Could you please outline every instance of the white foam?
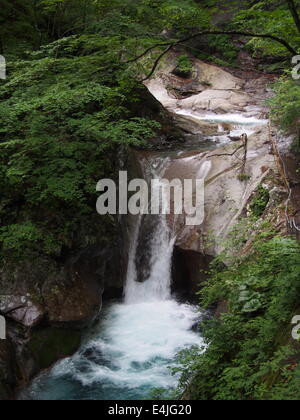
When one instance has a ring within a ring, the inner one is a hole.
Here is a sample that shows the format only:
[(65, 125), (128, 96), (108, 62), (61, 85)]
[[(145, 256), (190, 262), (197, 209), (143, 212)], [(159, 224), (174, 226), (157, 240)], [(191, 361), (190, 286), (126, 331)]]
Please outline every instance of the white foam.
[(242, 114), (220, 114), (222, 115), (214, 114), (204, 114), (200, 115), (192, 111), (182, 110), (177, 109), (173, 111), (180, 115), (191, 117), (200, 121), (206, 122), (217, 123), (217, 124), (224, 123), (240, 125), (263, 125), (267, 124), (269, 120), (265, 119), (260, 119)]
[[(171, 298), (171, 271), (172, 259), (175, 237), (169, 229), (165, 215), (159, 215), (154, 224), (150, 221), (151, 234), (146, 249), (150, 270), (141, 273), (147, 273), (148, 277), (143, 282), (139, 282), (138, 275), (140, 267), (136, 266), (136, 256), (139, 244), (139, 234), (143, 223), (148, 223), (149, 219), (138, 219), (131, 243), (124, 303), (114, 304), (102, 314), (102, 318), (95, 332), (77, 354), (57, 364), (52, 370), (48, 378), (42, 378), (34, 383), (32, 388), (35, 395), (42, 391), (42, 396), (50, 378), (50, 395), (51, 393), (51, 379), (60, 384), (64, 390), (71, 378), (74, 384), (81, 384), (82, 389), (101, 389), (99, 393), (100, 397), (104, 395), (110, 397), (116, 393), (121, 397), (130, 389), (135, 395), (140, 395), (141, 389), (146, 397), (150, 389), (161, 387), (166, 388), (175, 387), (178, 381), (178, 376), (173, 376), (170, 371), (169, 366), (175, 366), (175, 357), (179, 351), (190, 346), (203, 344), (200, 336), (191, 329), (200, 317), (195, 307), (185, 304), (181, 304)], [(150, 171), (163, 175), (166, 167), (165, 162), (156, 161), (149, 164)], [(207, 163), (201, 166), (204, 176), (211, 169)]]
[[(195, 308), (189, 305), (180, 304), (173, 300), (145, 303), (128, 305), (122, 304), (112, 306), (109, 310), (105, 320), (96, 337), (87, 344), (86, 349), (91, 348), (104, 355), (106, 361), (105, 365), (99, 365), (98, 363), (86, 360), (84, 348), (81, 353), (57, 366), (54, 373), (63, 375), (68, 371), (72, 371), (73, 377), (84, 385), (91, 385), (95, 383), (112, 383), (116, 386), (126, 386), (134, 388), (144, 386), (172, 387), (176, 385), (178, 378), (172, 376), (168, 368), (179, 350), (194, 345), (201, 345), (202, 341), (198, 334), (192, 331), (191, 328), (199, 316)], [(81, 368), (86, 362), (86, 369)]]

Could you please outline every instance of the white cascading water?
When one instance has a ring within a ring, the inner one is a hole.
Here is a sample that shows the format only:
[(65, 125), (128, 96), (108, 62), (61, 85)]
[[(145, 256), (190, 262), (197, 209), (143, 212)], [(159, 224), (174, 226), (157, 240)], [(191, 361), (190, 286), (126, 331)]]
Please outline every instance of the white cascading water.
[[(146, 246), (142, 251), (148, 255), (150, 270), (146, 280), (142, 282), (139, 278), (139, 272), (144, 267), (139, 267), (139, 271), (137, 270), (136, 255), (137, 250), (140, 245), (139, 240), (140, 229), (142, 222), (147, 223), (147, 217), (139, 216), (139, 221), (137, 225), (130, 251), (129, 256), (128, 270), (125, 289), (125, 304), (156, 301), (164, 301), (171, 298), (171, 267), (174, 245), (176, 240), (175, 236), (168, 226), (166, 215), (153, 215), (148, 217), (148, 223), (152, 223), (152, 233)], [(169, 162), (168, 160), (157, 159), (150, 162), (147, 161), (144, 167), (144, 177), (150, 182), (152, 178), (162, 178)], [(153, 218), (150, 222), (149, 217)]]
[[(177, 302), (171, 295), (171, 267), (175, 237), (168, 227), (166, 215), (139, 217), (132, 240), (130, 251), (124, 302), (110, 305), (103, 313), (101, 321), (80, 351), (76, 355), (57, 364), (51, 372), (40, 376), (20, 398), (27, 399), (47, 399), (58, 400), (62, 399), (123, 400), (143, 399), (151, 397), (151, 390), (155, 388), (175, 388), (179, 377), (172, 375), (169, 367), (174, 366), (177, 353), (184, 348), (203, 344), (200, 335), (191, 329), (199, 319), (199, 314), (194, 306)], [(163, 176), (169, 160), (153, 160), (145, 169), (145, 176), (148, 180), (154, 176)], [(140, 248), (146, 266), (139, 266), (137, 258)], [(142, 234), (145, 229), (147, 233), (146, 237)]]
[(211, 140), (216, 141), (220, 143), (227, 143), (231, 141), (227, 134), (222, 136), (224, 129), (223, 124), (227, 124), (230, 125), (230, 136), (238, 137), (245, 133), (249, 136), (254, 133), (257, 128), (264, 125), (268, 124), (269, 120), (265, 119), (260, 119), (255, 117), (251, 117), (243, 114), (223, 114), (219, 115), (215, 114), (198, 114), (197, 112), (193, 111), (178, 109), (173, 109), (173, 113), (183, 116), (190, 118), (190, 117), (195, 121), (204, 122), (214, 124), (218, 124), (218, 128), (219, 134), (210, 137)]
[(177, 109), (173, 111), (179, 115), (190, 117), (192, 117), (201, 121), (213, 123), (227, 123), (235, 125), (252, 126), (264, 125), (268, 123), (268, 119), (259, 119), (255, 117), (251, 117), (240, 114), (212, 114), (202, 115), (204, 114), (199, 115), (195, 112), (186, 110), (181, 110)]
[(125, 303), (127, 304), (156, 301), (164, 301), (171, 298), (171, 264), (175, 239), (170, 232), (165, 218), (159, 217), (157, 225), (149, 244), (150, 264), (151, 269), (149, 278), (143, 282), (139, 282), (135, 259), (135, 253), (139, 244), (137, 237), (129, 257), (129, 266), (125, 291)]

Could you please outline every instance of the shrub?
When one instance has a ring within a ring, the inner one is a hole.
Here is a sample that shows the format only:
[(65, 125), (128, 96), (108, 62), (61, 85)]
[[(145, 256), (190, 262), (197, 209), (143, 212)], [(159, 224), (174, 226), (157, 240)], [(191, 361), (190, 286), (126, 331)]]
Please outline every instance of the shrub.
[(287, 345), (291, 332), (290, 322), (299, 303), (300, 293), (300, 245), (292, 239), (277, 237), (267, 241), (257, 240), (252, 254), (239, 263), (222, 271), (213, 272), (211, 278), (201, 292), (201, 307), (208, 308), (220, 301), (226, 301), (228, 309), (227, 313), (223, 313), (219, 319), (215, 319), (202, 323), (202, 333), (208, 349), (204, 352), (196, 348), (186, 351), (179, 356), (182, 374), (180, 391), (187, 390), (188, 398), (204, 400), (248, 400), (273, 399), (279, 395), (284, 399), (291, 397), (300, 399), (299, 388), (296, 387), (296, 377), (299, 378), (299, 370), (290, 369), (297, 359), (289, 359), (295, 352), (291, 346)]
[(263, 214), (268, 204), (270, 199), (270, 195), (268, 189), (264, 188), (261, 184), (258, 188), (250, 205), (251, 214), (256, 218), (260, 218)]
[(277, 81), (273, 87), (275, 94), (273, 98), (268, 101), (271, 107), (271, 117), (274, 122), (280, 124), (281, 128), (287, 132), (293, 132), (299, 130), (300, 126), (300, 81), (294, 80), (287, 76), (284, 76)]
[(190, 77), (192, 74), (193, 68), (193, 64), (189, 57), (187, 55), (183, 55), (178, 58), (177, 66), (174, 71), (175, 74), (181, 77), (186, 78)]

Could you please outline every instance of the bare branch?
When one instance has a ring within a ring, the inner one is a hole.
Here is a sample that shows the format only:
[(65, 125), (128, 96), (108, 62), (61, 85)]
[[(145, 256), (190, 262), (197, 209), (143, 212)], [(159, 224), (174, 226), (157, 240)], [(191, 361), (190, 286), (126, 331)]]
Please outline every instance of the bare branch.
[(125, 64), (133, 63), (139, 60), (145, 56), (150, 52), (157, 48), (164, 47), (168, 47), (156, 60), (153, 67), (150, 73), (141, 81), (146, 81), (152, 76), (156, 69), (162, 57), (168, 53), (172, 48), (190, 41), (199, 37), (210, 35), (229, 35), (242, 36), (254, 38), (270, 39), (284, 46), (293, 56), (298, 54), (296, 50), (285, 40), (278, 37), (274, 35), (268, 34), (258, 34), (246, 32), (236, 31), (219, 31), (205, 31), (197, 33), (183, 39), (176, 41), (170, 42), (158, 43), (146, 49), (143, 53), (136, 57), (125, 62)]
[(243, 148), (244, 148), (244, 144), (242, 145), (241, 145), (231, 153), (215, 154), (208, 156), (206, 157), (209, 158), (216, 157), (231, 156), (231, 157), (235, 155), (237, 152)]
[[(133, 59), (126, 61), (125, 64), (127, 64), (135, 62), (142, 58), (154, 49), (161, 47), (169, 46), (170, 45), (170, 41), (169, 43), (158, 43), (152, 46), (147, 49), (141, 54)], [(174, 44), (175, 46), (176, 42), (175, 41), (172, 45)]]
[(149, 79), (154, 73), (160, 61), (174, 46), (175, 45), (171, 44), (155, 61), (150, 73), (143, 79), (140, 81), (143, 82)]
[(248, 138), (247, 134), (243, 134), (241, 137), (241, 139), (244, 143), (244, 149), (243, 164), (241, 170), (241, 174), (243, 174), (245, 173), (245, 169), (247, 160), (248, 148)]

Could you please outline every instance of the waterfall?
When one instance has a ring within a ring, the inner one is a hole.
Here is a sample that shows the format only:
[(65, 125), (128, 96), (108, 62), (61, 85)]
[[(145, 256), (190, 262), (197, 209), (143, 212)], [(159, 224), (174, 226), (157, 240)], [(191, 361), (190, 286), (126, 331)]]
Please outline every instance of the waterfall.
[(133, 245), (130, 251), (129, 260), (129, 264), (125, 289), (125, 303), (138, 303), (150, 301), (171, 299), (171, 265), (175, 238), (170, 231), (165, 217), (160, 216), (157, 225), (153, 227), (153, 234), (148, 244), (148, 248), (146, 252), (149, 260), (150, 272), (148, 272), (146, 280), (142, 282), (138, 280), (138, 273), (142, 270), (146, 270), (145, 267), (136, 268), (137, 261), (136, 256), (139, 243), (139, 235), (142, 223), (147, 223), (147, 217), (140, 220), (137, 226)]
[[(173, 251), (176, 238), (168, 225), (166, 215), (145, 215), (139, 216), (135, 229), (129, 255), (127, 278), (125, 286), (125, 301), (127, 304), (171, 299), (171, 267)], [(168, 166), (169, 159), (155, 159), (153, 160), (144, 162), (144, 174), (149, 183), (153, 177), (162, 178)], [(141, 254), (143, 264), (138, 264), (142, 261), (138, 254)]]
[[(171, 295), (171, 275), (172, 257), (175, 240), (175, 236), (169, 227), (165, 215), (145, 215), (137, 218), (134, 222), (135, 227), (132, 234), (124, 298), (124, 302), (113, 302), (102, 311), (100, 322), (88, 336), (84, 345), (75, 355), (56, 364), (52, 370), (41, 375), (32, 383), (31, 387), (21, 394), (20, 399), (49, 400), (140, 400), (151, 398), (151, 390), (158, 388), (174, 389), (178, 382), (178, 377), (171, 374), (170, 367), (176, 367), (176, 356), (179, 351), (191, 346), (203, 344), (201, 337), (192, 328), (200, 318), (197, 309), (191, 305), (177, 302)], [(163, 177), (170, 160), (159, 158), (143, 162), (144, 176), (149, 182), (153, 177)], [(201, 169), (206, 173), (208, 169), (207, 164)]]

